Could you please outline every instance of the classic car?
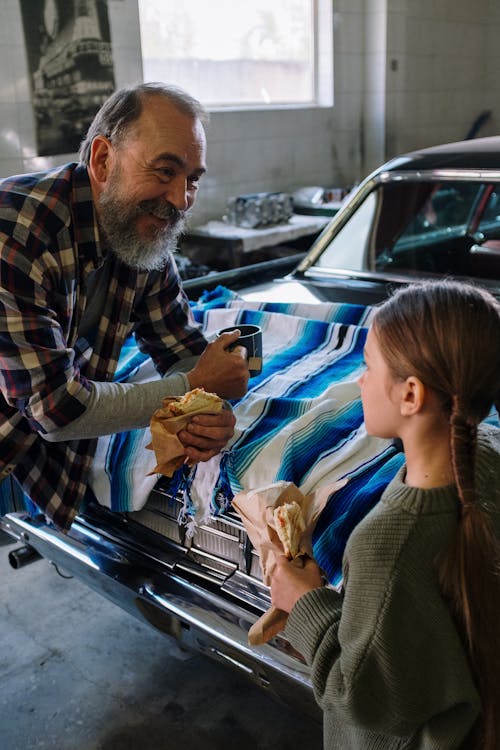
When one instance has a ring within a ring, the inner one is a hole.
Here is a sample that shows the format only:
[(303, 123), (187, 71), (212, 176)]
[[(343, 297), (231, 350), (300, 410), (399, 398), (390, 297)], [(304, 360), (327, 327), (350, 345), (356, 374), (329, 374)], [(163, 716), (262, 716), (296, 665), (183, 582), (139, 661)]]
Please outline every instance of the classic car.
[[(313, 529), (312, 548), (331, 585), (340, 585), (342, 552), (351, 529), (376, 501), (402, 461), (397, 444), (366, 436), (356, 382), (362, 367), (362, 348), (372, 309), (398, 285), (445, 276), (473, 279), (500, 297), (500, 136), (443, 145), (396, 157), (376, 170), (351, 192), (308, 252), (228, 271), (188, 279), (184, 282), (196, 317), (209, 336), (220, 327), (247, 322), (262, 325), (264, 338), (264, 368), (252, 381), (248, 396), (232, 404), (238, 419), (234, 441), (216, 462), (181, 471), (176, 478), (148, 476), (147, 430), (102, 439), (91, 483), (98, 502), (81, 511), (68, 534), (59, 533), (21, 494), (10, 477), (0, 488), (0, 528), (21, 544), (8, 554), (12, 566), (19, 567), (42, 556), (74, 575), (131, 614), (183, 644), (239, 670), (271, 694), (318, 718), (307, 665), (281, 634), (258, 646), (248, 645), (248, 630), (270, 605), (269, 589), (264, 583), (260, 557), (231, 501), (239, 494), (295, 485), (304, 495), (333, 487)], [(138, 362), (133, 345), (124, 365), (125, 377), (148, 377), (148, 362)]]

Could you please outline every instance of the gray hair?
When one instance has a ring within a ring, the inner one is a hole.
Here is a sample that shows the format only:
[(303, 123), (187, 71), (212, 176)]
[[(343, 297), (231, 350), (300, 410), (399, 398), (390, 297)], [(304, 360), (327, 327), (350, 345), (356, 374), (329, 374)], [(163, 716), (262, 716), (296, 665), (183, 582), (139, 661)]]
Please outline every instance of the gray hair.
[(102, 135), (119, 144), (126, 134), (130, 125), (139, 119), (142, 113), (145, 100), (152, 96), (160, 96), (168, 100), (181, 112), (195, 119), (199, 119), (204, 126), (208, 123), (209, 116), (207, 111), (201, 103), (180, 87), (156, 82), (148, 82), (122, 88), (114, 92), (103, 104), (96, 114), (80, 147), (79, 153), (80, 161), (88, 166), (92, 141), (97, 135)]

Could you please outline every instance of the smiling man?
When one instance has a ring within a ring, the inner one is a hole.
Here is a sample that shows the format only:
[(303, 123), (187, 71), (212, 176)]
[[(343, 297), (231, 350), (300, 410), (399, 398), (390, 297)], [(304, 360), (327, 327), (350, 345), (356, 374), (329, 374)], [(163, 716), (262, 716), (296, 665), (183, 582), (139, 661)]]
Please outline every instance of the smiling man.
[[(164, 396), (179, 396), (200, 385), (226, 399), (245, 395), (249, 374), (243, 348), (230, 349), (239, 334), (226, 334), (209, 345), (192, 318), (172, 254), (184, 224), (184, 215), (194, 204), (199, 181), (206, 169), (205, 111), (199, 102), (181, 89), (160, 84), (142, 84), (115, 92), (98, 111), (80, 150), (80, 160), (49, 171), (11, 177), (0, 182), (0, 479), (11, 472), (36, 505), (61, 529), (68, 530), (86, 495), (88, 474), (99, 436), (146, 426)], [(197, 416), (179, 436), (191, 461), (208, 460), (223, 448), (234, 431), (234, 415), (227, 409), (219, 415)], [(146, 383), (114, 383), (113, 379), (122, 345), (132, 333), (142, 351), (150, 355), (162, 379)]]
[(200, 179), (206, 170), (206, 141), (201, 108), (193, 106), (193, 112), (179, 110), (179, 102), (159, 96), (149, 97), (147, 108), (143, 108), (140, 117), (129, 126), (124, 139), (118, 134), (107, 137), (103, 132), (91, 137), (95, 124), (90, 130), (91, 143), (87, 149), (88, 140), (82, 145), (82, 158), (88, 157), (89, 173), (100, 225), (104, 236), (115, 254), (131, 266), (152, 270), (163, 267), (171, 251), (175, 250), (178, 237), (184, 226), (184, 214), (194, 203)]

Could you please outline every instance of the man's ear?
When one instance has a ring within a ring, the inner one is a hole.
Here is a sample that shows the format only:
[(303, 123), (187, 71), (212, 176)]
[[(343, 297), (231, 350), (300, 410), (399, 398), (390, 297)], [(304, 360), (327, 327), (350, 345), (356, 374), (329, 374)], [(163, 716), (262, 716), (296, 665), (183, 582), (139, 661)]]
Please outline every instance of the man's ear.
[(89, 163), (89, 172), (93, 180), (101, 185), (107, 181), (110, 171), (113, 147), (109, 140), (104, 135), (97, 135), (93, 140), (91, 145)]
[(425, 387), (422, 382), (416, 376), (409, 376), (404, 382), (402, 386), (400, 405), (400, 408), (402, 416), (411, 416), (421, 411), (424, 403), (425, 395)]

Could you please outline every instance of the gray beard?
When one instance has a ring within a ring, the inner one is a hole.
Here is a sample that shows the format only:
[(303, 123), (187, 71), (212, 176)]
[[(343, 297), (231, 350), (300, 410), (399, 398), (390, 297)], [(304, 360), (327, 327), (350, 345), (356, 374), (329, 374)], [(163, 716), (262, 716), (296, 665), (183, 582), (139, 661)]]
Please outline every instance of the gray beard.
[[(177, 211), (174, 206), (163, 201), (144, 201), (137, 206), (131, 206), (120, 199), (113, 197), (110, 191), (101, 194), (98, 200), (100, 212), (100, 228), (104, 236), (106, 244), (113, 253), (124, 263), (134, 269), (146, 271), (163, 270), (169, 257), (177, 248), (178, 239), (185, 227), (185, 222), (183, 214)], [(173, 217), (174, 223), (163, 229), (152, 230), (150, 239), (144, 240), (135, 229), (135, 220), (138, 216), (151, 212), (160, 217), (168, 218)]]

